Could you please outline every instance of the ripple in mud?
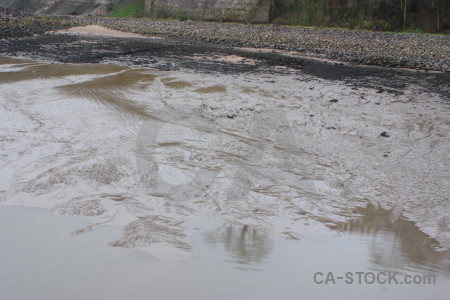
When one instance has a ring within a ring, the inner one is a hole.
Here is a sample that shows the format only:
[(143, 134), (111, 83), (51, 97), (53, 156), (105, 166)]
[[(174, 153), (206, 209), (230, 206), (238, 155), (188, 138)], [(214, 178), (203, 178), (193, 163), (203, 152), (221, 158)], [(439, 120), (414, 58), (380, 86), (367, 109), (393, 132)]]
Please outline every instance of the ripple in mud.
[(221, 85), (215, 85), (213, 86), (206, 87), (200, 88), (195, 90), (195, 92), (208, 94), (209, 93), (225, 93), (227, 90), (225, 86)]
[[(66, 76), (96, 75), (108, 74), (125, 70), (127, 68), (113, 65), (99, 65), (95, 64), (77, 65), (68, 67), (67, 65), (61, 64), (55, 64), (37, 63), (37, 65), (29, 66), (25, 64), (21, 63), (19, 64), (12, 64), (12, 67), (17, 68), (14, 71), (8, 70), (8, 72), (0, 72), (0, 84), (5, 83), (9, 83), (21, 81), (40, 79), (58, 78)], [(118, 78), (115, 82), (116, 85), (126, 78)], [(104, 83), (109, 82), (106, 79)]]
[(185, 241), (186, 235), (183, 231), (182, 221), (177, 221), (158, 216), (146, 216), (130, 223), (125, 227), (123, 236), (118, 240), (110, 243), (110, 246), (131, 248), (134, 247), (143, 247), (159, 243), (171, 245), (184, 250), (192, 250), (190, 244)]
[(60, 204), (56, 205), (53, 209), (57, 214), (66, 215), (92, 216), (97, 216), (103, 214), (105, 211), (100, 201), (98, 200), (90, 200), (82, 199), (85, 197), (78, 197), (72, 200), (65, 203)]
[[(65, 186), (75, 186), (84, 182), (90, 182), (95, 185), (100, 186), (111, 185), (123, 179), (128, 175), (120, 159), (103, 162), (98, 162), (82, 164), (74, 166), (69, 166), (65, 168), (51, 169), (40, 175), (33, 181), (23, 184), (22, 190), (29, 193), (40, 192), (38, 193), (54, 191)], [(124, 159), (122, 162), (126, 162)]]
[(190, 87), (194, 84), (191, 83), (186, 81), (176, 80), (173, 78), (164, 78), (161, 80), (165, 86), (170, 88), (177, 89), (181, 89), (185, 88)]
[(147, 116), (146, 111), (146, 107), (142, 104), (138, 104), (127, 100), (127, 95), (135, 93), (139, 90), (143, 91), (144, 90), (151, 85), (157, 76), (141, 70), (129, 70), (116, 74), (78, 83), (56, 87), (56, 88), (69, 96), (79, 97), (102, 103), (106, 105), (118, 108), (123, 112), (126, 112), (138, 116), (143, 117)]

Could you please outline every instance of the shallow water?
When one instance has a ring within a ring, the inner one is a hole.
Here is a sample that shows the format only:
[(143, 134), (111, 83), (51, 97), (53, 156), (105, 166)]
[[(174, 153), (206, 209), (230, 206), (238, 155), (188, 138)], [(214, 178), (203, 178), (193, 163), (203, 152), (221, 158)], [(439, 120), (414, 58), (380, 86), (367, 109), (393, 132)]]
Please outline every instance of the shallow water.
[[(308, 75), (264, 74), (208, 75), (186, 71), (168, 72), (111, 65), (68, 65), (3, 58), (0, 62), (0, 202), (0, 225), (2, 278), (0, 291), (9, 299), (82, 299), (110, 298), (223, 299), (297, 299), (303, 295), (316, 295), (318, 299), (332, 299), (337, 291), (349, 298), (444, 298), (449, 281), (449, 209), (448, 194), (450, 130), (449, 109), (442, 96), (424, 91), (421, 86), (410, 86), (398, 95), (349, 86), (345, 83), (314, 78)], [(315, 272), (330, 272), (339, 276), (347, 272), (395, 272), (414, 275), (435, 274), (436, 285), (316, 284), (313, 280)], [(25, 207), (49, 208), (56, 216), (45, 210), (30, 209)]]
[[(362, 234), (344, 234), (334, 237), (319, 237), (293, 241), (267, 236), (263, 233), (241, 226), (231, 225), (214, 226), (214, 222), (207, 224), (212, 229), (193, 234), (190, 238), (196, 250), (192, 256), (181, 261), (161, 261), (139, 251), (107, 246), (108, 240), (118, 238), (120, 234), (120, 228), (109, 226), (100, 227), (95, 231), (76, 237), (67, 236), (68, 232), (87, 223), (81, 218), (55, 216), (46, 210), (32, 208), (3, 206), (0, 211), (0, 235), (1, 239), (0, 258), (0, 296), (4, 299), (36, 300), (43, 299), (97, 299), (101, 298), (116, 299), (140, 299), (144, 298), (185, 299), (275, 299), (281, 295), (286, 299), (297, 299), (305, 295), (312, 295), (318, 299), (335, 299), (336, 292), (350, 298), (378, 299), (383, 296), (392, 299), (446, 299), (450, 281), (444, 270), (438, 271), (439, 254), (428, 252), (420, 260), (406, 251), (394, 251), (397, 255), (393, 261), (388, 258), (389, 251), (397, 248), (398, 239), (402, 240), (401, 234), (387, 230), (382, 233)], [(338, 276), (350, 272), (362, 272), (395, 271), (412, 275), (432, 274), (436, 275), (436, 284), (428, 285), (347, 284), (339, 280), (334, 284), (315, 284), (313, 280), (315, 272), (333, 272)], [(380, 252), (374, 244), (383, 249), (387, 261), (379, 262)], [(417, 244), (427, 241), (418, 239)], [(414, 246), (407, 242), (407, 247)]]

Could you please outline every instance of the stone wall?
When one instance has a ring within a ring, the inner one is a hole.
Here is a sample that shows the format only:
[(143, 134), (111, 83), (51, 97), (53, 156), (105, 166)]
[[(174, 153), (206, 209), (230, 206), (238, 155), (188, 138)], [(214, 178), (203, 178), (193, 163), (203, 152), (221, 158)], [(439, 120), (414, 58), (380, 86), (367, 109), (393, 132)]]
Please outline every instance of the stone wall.
[(272, 0), (145, 0), (145, 10), (155, 17), (177, 17), (190, 18), (198, 20), (225, 21), (232, 21), (258, 23), (268, 23)]
[(115, 0), (0, 0), (0, 6), (17, 9), (28, 13), (50, 15), (96, 15), (97, 11), (100, 9), (106, 12), (108, 3)]

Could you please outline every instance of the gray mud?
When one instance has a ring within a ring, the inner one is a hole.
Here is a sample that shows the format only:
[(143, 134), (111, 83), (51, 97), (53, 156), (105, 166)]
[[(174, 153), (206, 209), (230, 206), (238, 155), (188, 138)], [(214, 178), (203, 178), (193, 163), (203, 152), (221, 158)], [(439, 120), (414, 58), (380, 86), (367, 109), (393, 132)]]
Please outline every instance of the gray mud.
[[(430, 86), (411, 75), (392, 73), (405, 85), (393, 87), (394, 81), (382, 90), (378, 85), (389, 80), (373, 81), (377, 86), (357, 87), (352, 83), (313, 76), (302, 69), (270, 65), (261, 59), (249, 66), (216, 60), (193, 60), (191, 69), (181, 67), (175, 71), (153, 68), (134, 68), (109, 64), (54, 64), (3, 58), (0, 79), (4, 120), (2, 137), (4, 177), (1, 199), (8, 202), (28, 194), (51, 199), (53, 193), (63, 193), (53, 205), (58, 213), (97, 217), (111, 223), (117, 207), (125, 207), (128, 215), (145, 219), (130, 224), (127, 230), (133, 238), (125, 237), (113, 245), (130, 246), (153, 243), (154, 237), (146, 237), (146, 228), (165, 228), (169, 234), (158, 237), (169, 240), (170, 232), (186, 231), (173, 241), (182, 245), (189, 228), (184, 217), (206, 210), (230, 221), (282, 232), (289, 237), (301, 236), (304, 229), (300, 224), (314, 222), (318, 227), (331, 228), (353, 216), (352, 209), (372, 204), (393, 210), (393, 219), (404, 218), (417, 222), (419, 228), (439, 241), (444, 248), (448, 247), (448, 214), (446, 197), (448, 170), (448, 101), (443, 90), (429, 92)], [(154, 217), (162, 207), (169, 207), (175, 218), (162, 225), (162, 220)], [(231, 75), (217, 67), (225, 64), (236, 72)], [(157, 60), (177, 63), (168, 56)], [(24, 170), (18, 167), (23, 162), (28, 162)], [(213, 69), (202, 72), (206, 64)]]
[[(348, 85), (356, 88), (365, 87), (374, 89), (381, 93), (385, 92), (398, 95), (402, 94), (409, 84), (419, 86), (424, 92), (430, 92), (442, 94), (445, 102), (450, 98), (450, 89), (448, 83), (450, 79), (450, 74), (419, 72), (388, 69), (379, 67), (357, 66), (344, 65), (340, 63), (326, 62), (277, 53), (248, 51), (243, 49), (209, 43), (167, 40), (156, 38), (120, 38), (70, 34), (47, 34), (29, 38), (16, 38), (0, 40), (0, 55), (17, 55), (39, 59), (68, 63), (106, 63), (121, 64), (131, 66), (153, 68), (166, 71), (189, 70), (209, 74), (240, 74), (245, 73), (272, 74), (297, 74), (300, 80), (305, 80), (305, 75), (332, 81), (341, 81)], [(236, 56), (243, 58), (236, 62), (229, 62), (223, 57)]]

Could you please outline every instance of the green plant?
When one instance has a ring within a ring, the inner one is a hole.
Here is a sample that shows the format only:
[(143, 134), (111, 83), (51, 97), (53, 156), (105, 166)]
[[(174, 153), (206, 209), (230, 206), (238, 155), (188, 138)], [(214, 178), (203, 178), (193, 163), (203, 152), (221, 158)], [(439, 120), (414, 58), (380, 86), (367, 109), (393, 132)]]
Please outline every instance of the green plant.
[(181, 11), (177, 13), (178, 17), (179, 20), (182, 21), (186, 21), (190, 19), (189, 14), (185, 11)]
[(374, 22), (374, 28), (372, 29), (376, 30), (385, 31), (389, 31), (394, 29), (393, 25), (388, 21), (386, 20), (377, 20), (375, 21)]
[(417, 28), (407, 28), (402, 30), (401, 31), (401, 32), (408, 33), (413, 33), (418, 34), (423, 33), (421, 29)]
[(123, 0), (114, 5), (112, 10), (109, 12), (108, 16), (113, 17), (135, 17), (142, 16), (144, 9), (145, 0), (137, 0), (127, 1)]
[(162, 19), (168, 19), (170, 15), (169, 11), (162, 9), (161, 10), (157, 10), (152, 12), (152, 16), (153, 18)]
[(300, 24), (300, 20), (294, 16), (289, 16), (286, 21), (287, 23), (287, 25), (292, 25), (290, 26), (298, 25)]
[(368, 30), (370, 30), (374, 28), (374, 24), (373, 22), (364, 20), (363, 22), (362, 20), (361, 28)]
[(295, 25), (318, 26), (324, 27), (335, 26), (348, 28), (352, 29), (357, 28), (369, 30), (381, 30), (386, 31), (401, 30), (405, 23), (405, 29), (411, 28), (413, 29), (418, 28), (422, 30), (432, 27), (437, 28), (444, 27), (447, 23), (450, 4), (449, 0), (434, 0), (429, 3), (425, 1), (415, 0), (305, 0), (274, 0), (271, 15), (275, 23), (280, 24)]

